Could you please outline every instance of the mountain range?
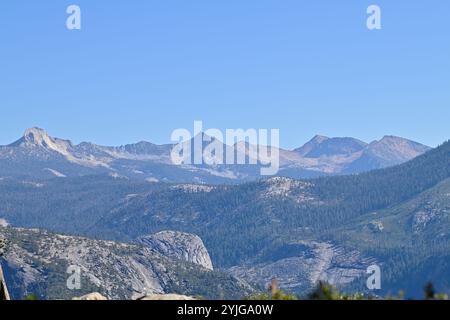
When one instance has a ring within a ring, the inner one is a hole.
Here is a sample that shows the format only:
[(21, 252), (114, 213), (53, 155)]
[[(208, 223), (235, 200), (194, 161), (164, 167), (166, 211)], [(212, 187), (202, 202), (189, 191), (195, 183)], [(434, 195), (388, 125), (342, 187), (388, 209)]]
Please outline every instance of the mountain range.
[[(175, 144), (158, 145), (145, 141), (117, 147), (102, 146), (87, 142), (83, 142), (77, 145), (68, 140), (51, 137), (41, 128), (31, 128), (26, 130), (23, 136), (12, 144), (0, 147), (0, 177), (38, 178), (43, 179), (58, 177), (72, 177), (89, 175), (108, 174), (115, 177), (125, 177), (130, 179), (151, 182), (200, 183), (205, 184), (234, 184), (261, 179), (260, 170), (262, 164), (254, 165), (173, 165), (170, 154)], [(317, 136), (298, 149), (291, 150), (279, 149), (280, 159), (280, 169), (278, 175), (294, 178), (310, 178), (327, 175), (352, 174), (396, 165), (412, 159), (428, 151), (430, 147), (402, 138), (391, 136), (386, 136), (369, 144), (353, 138), (330, 138), (322, 136)], [(233, 146), (224, 145), (224, 151), (234, 147), (235, 153), (243, 153), (248, 163), (248, 143), (238, 142)]]
[[(274, 275), (278, 278), (282, 287), (302, 295), (322, 279), (346, 290), (365, 291), (366, 268), (375, 263), (382, 268), (383, 289), (376, 294), (396, 293), (404, 288), (411, 297), (421, 297), (422, 285), (432, 280), (440, 291), (448, 291), (450, 236), (449, 180), (450, 176), (450, 141), (432, 150), (412, 142), (390, 137), (368, 144), (349, 138), (328, 138), (318, 136), (301, 148), (291, 152), (304, 159), (317, 159), (360, 154), (357, 158), (363, 165), (368, 156), (371, 164), (386, 165), (385, 159), (405, 163), (358, 174), (332, 176), (328, 175), (312, 179), (297, 179), (281, 176), (233, 184), (176, 183), (152, 182), (121, 175), (110, 175), (111, 168), (117, 165), (114, 160), (108, 164), (110, 168), (100, 165), (107, 174), (83, 171), (98, 167), (69, 161), (67, 156), (60, 155), (65, 164), (76, 165), (81, 171), (74, 175), (64, 174), (65, 178), (31, 177), (35, 166), (19, 175), (4, 176), (0, 181), (0, 220), (14, 227), (35, 228), (96, 239), (135, 244), (150, 244), (171, 259), (179, 251), (186, 257), (199, 249), (185, 250), (172, 247), (165, 237), (172, 232), (182, 232), (196, 235), (203, 241), (214, 269), (241, 280), (253, 287), (264, 287)], [(74, 151), (81, 148), (66, 141), (34, 135), (2, 149), (3, 160), (25, 154), (53, 170), (57, 169), (48, 165), (55, 154), (48, 148), (70, 150), (69, 157), (78, 154), (76, 162), (84, 158)], [(128, 146), (109, 149), (128, 153), (136, 148)], [(149, 236), (168, 230), (174, 230), (163, 236)], [(208, 259), (202, 258), (203, 263), (209, 264)], [(421, 148), (425, 153), (417, 156)]]

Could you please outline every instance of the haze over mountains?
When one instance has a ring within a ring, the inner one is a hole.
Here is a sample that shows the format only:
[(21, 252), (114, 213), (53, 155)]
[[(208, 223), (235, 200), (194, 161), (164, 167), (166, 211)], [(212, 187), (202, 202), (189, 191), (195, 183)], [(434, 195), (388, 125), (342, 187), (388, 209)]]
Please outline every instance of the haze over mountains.
[[(157, 145), (145, 141), (118, 147), (102, 146), (87, 142), (76, 145), (69, 140), (53, 138), (40, 128), (31, 128), (26, 130), (23, 137), (8, 146), (0, 146), (0, 177), (41, 178), (66, 177), (96, 174), (108, 174), (114, 176), (155, 182), (218, 183), (237, 183), (260, 179), (260, 165), (172, 165), (170, 154), (175, 144)], [(369, 144), (353, 138), (330, 138), (322, 136), (316, 136), (300, 148), (293, 150), (279, 149), (280, 157), (280, 170), (278, 175), (296, 178), (308, 178), (329, 175), (356, 173), (388, 167), (408, 161), (431, 149), (426, 146), (400, 137), (386, 136)], [(248, 154), (248, 144), (239, 142), (232, 147), (225, 145), (225, 150), (232, 148), (238, 153)]]

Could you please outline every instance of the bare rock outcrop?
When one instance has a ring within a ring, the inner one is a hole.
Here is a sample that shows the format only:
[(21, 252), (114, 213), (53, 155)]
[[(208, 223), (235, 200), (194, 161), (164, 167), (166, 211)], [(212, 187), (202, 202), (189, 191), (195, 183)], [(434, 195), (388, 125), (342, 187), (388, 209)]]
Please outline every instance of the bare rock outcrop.
[(157, 294), (153, 295), (149, 295), (138, 299), (136, 300), (151, 301), (164, 301), (191, 300), (197, 300), (192, 297), (187, 296), (183, 295), (173, 294)]
[(294, 292), (304, 292), (312, 289), (318, 282), (323, 281), (338, 287), (344, 286), (361, 277), (366, 275), (367, 267), (377, 262), (374, 258), (365, 256), (357, 251), (334, 245), (333, 243), (325, 242), (309, 241), (305, 240), (287, 245), (284, 249), (278, 247), (278, 259), (271, 261), (265, 261), (257, 264), (232, 267), (229, 270), (235, 277), (246, 280), (250, 283), (256, 283), (266, 287), (274, 277), (279, 281), (281, 289)]
[(77, 300), (92, 301), (100, 301), (109, 300), (98, 292), (94, 292), (77, 298), (73, 298), (73, 300)]
[(164, 256), (186, 261), (202, 266), (206, 269), (213, 270), (212, 262), (209, 254), (202, 240), (197, 235), (174, 231), (163, 231), (153, 235), (142, 237), (137, 240), (140, 243), (159, 253)]

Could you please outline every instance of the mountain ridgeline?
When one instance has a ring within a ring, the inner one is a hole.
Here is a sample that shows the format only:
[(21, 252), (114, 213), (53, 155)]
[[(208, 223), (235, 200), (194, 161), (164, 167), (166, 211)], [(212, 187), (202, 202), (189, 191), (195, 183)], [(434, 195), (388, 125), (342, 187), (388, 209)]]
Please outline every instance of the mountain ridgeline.
[[(22, 138), (7, 146), (0, 146), (0, 177), (12, 177), (26, 179), (42, 179), (72, 177), (100, 174), (125, 177), (130, 179), (153, 182), (193, 183), (216, 184), (236, 184), (261, 179), (260, 170), (263, 164), (249, 165), (249, 144), (238, 140), (234, 146), (222, 144), (226, 153), (242, 154), (248, 165), (219, 164), (215, 165), (200, 164), (194, 165), (174, 165), (171, 160), (171, 152), (175, 144), (158, 145), (144, 141), (117, 147), (102, 146), (87, 142), (75, 144), (68, 140), (51, 137), (41, 128), (31, 128), (26, 130)], [(362, 172), (392, 166), (408, 161), (429, 150), (429, 147), (398, 137), (388, 136), (369, 144), (353, 138), (330, 138), (322, 136), (316, 136), (302, 147), (294, 150), (279, 149), (280, 165), (279, 175), (294, 178), (312, 178), (320, 176)]]

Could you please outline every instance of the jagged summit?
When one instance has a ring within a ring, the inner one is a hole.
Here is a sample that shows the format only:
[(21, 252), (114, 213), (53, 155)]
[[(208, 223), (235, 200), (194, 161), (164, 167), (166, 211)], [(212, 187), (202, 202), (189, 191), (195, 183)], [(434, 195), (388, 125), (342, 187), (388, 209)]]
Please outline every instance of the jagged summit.
[(22, 147), (28, 149), (37, 149), (48, 152), (55, 152), (67, 156), (72, 152), (73, 146), (71, 141), (50, 137), (44, 129), (37, 127), (31, 127), (33, 128), (26, 129), (22, 138), (11, 144), (6, 147)]
[(49, 138), (48, 134), (46, 133), (44, 129), (37, 127), (33, 127), (25, 130), (25, 132), (23, 136), (26, 141), (35, 142), (44, 140)]
[(47, 134), (42, 128), (37, 127), (34, 127), (26, 129), (23, 135), (20, 139), (9, 145), (10, 146), (18, 146), (26, 144), (31, 144), (29, 145), (38, 144), (42, 144), (43, 141), (48, 140), (50, 138)]
[(47, 132), (43, 129), (38, 127), (33, 127), (25, 130), (24, 134), (21, 138), (8, 146), (37, 146), (52, 149), (58, 148), (58, 145), (64, 144), (72, 146), (72, 143), (68, 140), (64, 140), (56, 138), (49, 136)]

